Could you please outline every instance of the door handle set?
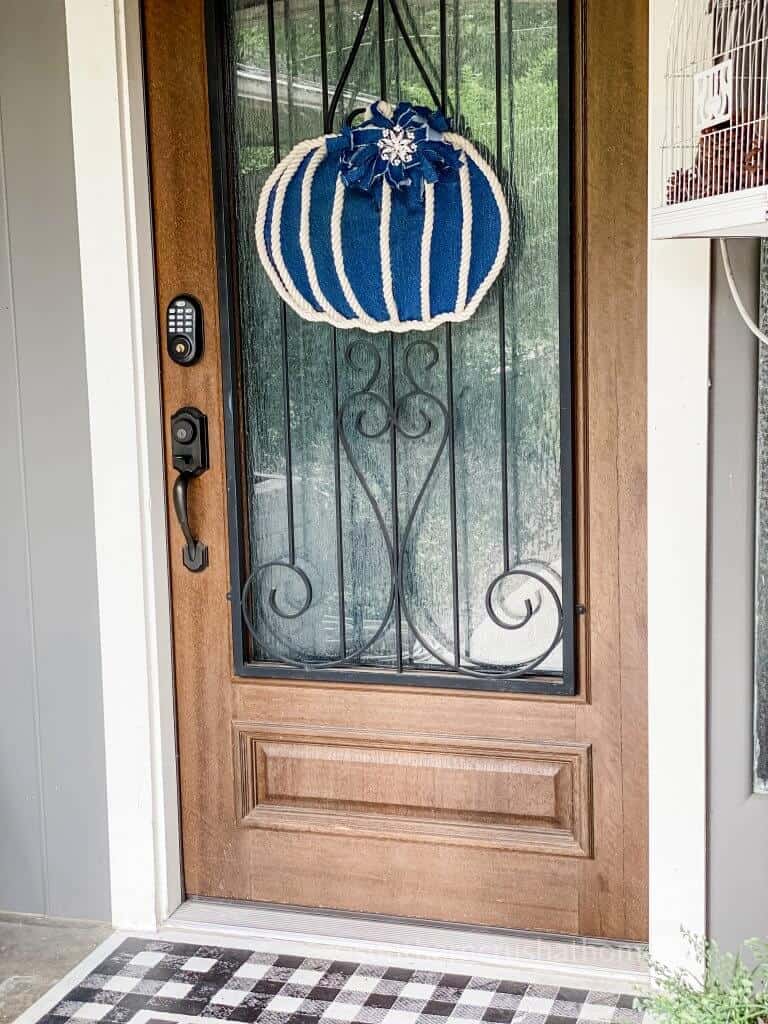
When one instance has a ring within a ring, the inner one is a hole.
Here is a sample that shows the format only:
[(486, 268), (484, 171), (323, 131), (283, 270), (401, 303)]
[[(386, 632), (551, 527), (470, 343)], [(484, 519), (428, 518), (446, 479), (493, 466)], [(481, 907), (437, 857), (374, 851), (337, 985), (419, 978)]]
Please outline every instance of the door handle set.
[(194, 535), (190, 522), (188, 497), (190, 482), (209, 468), (207, 417), (196, 407), (182, 407), (171, 416), (172, 464), (178, 475), (174, 482), (172, 492), (175, 513), (186, 542), (182, 549), (183, 564), (190, 572), (201, 572), (208, 566), (208, 550), (206, 545)]

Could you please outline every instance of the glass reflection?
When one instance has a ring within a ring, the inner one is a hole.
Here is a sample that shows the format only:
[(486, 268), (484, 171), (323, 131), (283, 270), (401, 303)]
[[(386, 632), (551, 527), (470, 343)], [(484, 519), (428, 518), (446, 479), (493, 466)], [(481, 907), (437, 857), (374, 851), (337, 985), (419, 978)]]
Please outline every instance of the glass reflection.
[[(252, 627), (250, 658), (318, 666), (342, 663), (392, 668), (459, 669), (469, 674), (497, 676), (521, 671), (562, 672), (560, 596), (562, 565), (559, 330), (557, 4), (551, 0), (446, 0), (398, 0), (398, 9), (425, 68), (459, 129), (483, 148), (506, 187), (513, 223), (511, 253), (503, 277), (470, 322), (427, 334), (370, 336), (307, 323), (281, 305), (258, 262), (252, 233), (258, 196), (269, 170), (298, 140), (323, 134), (324, 114), (347, 59), (365, 7), (357, 0), (280, 0), (246, 5), (233, 1), (228, 16), (236, 100), (233, 140), (237, 169), (236, 203), (239, 306), (251, 582), (245, 604)], [(335, 122), (380, 95), (433, 105), (396, 25), (389, 3), (375, 9), (342, 93)]]

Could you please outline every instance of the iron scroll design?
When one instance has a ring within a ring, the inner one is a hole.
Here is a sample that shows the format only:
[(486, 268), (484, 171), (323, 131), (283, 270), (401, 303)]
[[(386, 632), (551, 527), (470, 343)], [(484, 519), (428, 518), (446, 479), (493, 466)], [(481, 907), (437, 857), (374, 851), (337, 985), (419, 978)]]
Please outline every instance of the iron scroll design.
[[(280, 635), (279, 624), (301, 619), (313, 607), (315, 593), (309, 573), (298, 564), (294, 550), (287, 558), (272, 559), (255, 566), (244, 583), (240, 605), (246, 628), (259, 648), (272, 660), (295, 668), (321, 670), (361, 664), (362, 657), (373, 649), (395, 618), (401, 616), (427, 655), (452, 672), (482, 680), (509, 680), (526, 676), (542, 665), (562, 641), (564, 620), (562, 599), (552, 582), (530, 565), (508, 566), (490, 581), (483, 600), (487, 616), (497, 628), (515, 633), (531, 623), (549, 601), (556, 612), (553, 633), (533, 658), (501, 666), (476, 660), (454, 646), (453, 657), (418, 625), (406, 581), (406, 570), (418, 515), (426, 500), (449, 443), (451, 424), (449, 408), (440, 396), (419, 381), (418, 373), (427, 374), (439, 364), (439, 347), (430, 340), (418, 338), (409, 342), (403, 351), (403, 371), (409, 389), (396, 398), (391, 389), (386, 397), (374, 388), (382, 379), (383, 359), (374, 342), (358, 338), (347, 345), (343, 359), (350, 371), (365, 374), (364, 384), (349, 393), (337, 409), (336, 426), (338, 442), (371, 507), (386, 550), (390, 576), (387, 599), (379, 624), (367, 638), (339, 657), (325, 658), (293, 650), (293, 657), (279, 648), (291, 648), (291, 639)], [(376, 442), (390, 435), (411, 442), (433, 437), (437, 445), (402, 529), (394, 515), (391, 527), (355, 452), (353, 438)], [(499, 595), (506, 580), (530, 580), (537, 586), (536, 601), (526, 597), (518, 617), (513, 619), (499, 609)], [(293, 605), (280, 597), (277, 583), (267, 583), (275, 573), (284, 573), (300, 587), (301, 599)], [(414, 362), (420, 352), (423, 364), (419, 372)]]

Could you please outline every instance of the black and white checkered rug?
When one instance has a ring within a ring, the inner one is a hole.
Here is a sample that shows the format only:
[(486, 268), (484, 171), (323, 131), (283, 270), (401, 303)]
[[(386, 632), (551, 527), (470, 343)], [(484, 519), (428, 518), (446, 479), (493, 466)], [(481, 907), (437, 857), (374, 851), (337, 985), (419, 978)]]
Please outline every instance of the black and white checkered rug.
[(489, 979), (483, 977), (260, 953), (247, 950), (128, 938), (41, 1019), (46, 1024), (98, 1021), (108, 1024), (156, 1024), (172, 1021), (202, 1023), (209, 1019), (270, 1024), (452, 1024), (604, 1024), (608, 1022), (641, 1023), (644, 1014), (633, 1008), (633, 996)]

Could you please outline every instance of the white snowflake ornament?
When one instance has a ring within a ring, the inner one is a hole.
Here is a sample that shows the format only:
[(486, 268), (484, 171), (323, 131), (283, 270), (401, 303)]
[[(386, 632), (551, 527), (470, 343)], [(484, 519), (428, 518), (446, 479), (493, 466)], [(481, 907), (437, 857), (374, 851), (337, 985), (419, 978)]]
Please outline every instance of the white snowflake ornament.
[(400, 125), (396, 125), (391, 128), (387, 128), (383, 130), (381, 139), (377, 143), (381, 158), (394, 166), (407, 165), (412, 158), (417, 148), (414, 132), (404, 128)]

